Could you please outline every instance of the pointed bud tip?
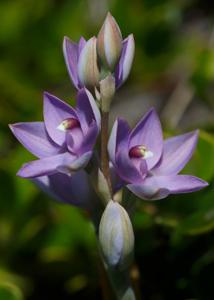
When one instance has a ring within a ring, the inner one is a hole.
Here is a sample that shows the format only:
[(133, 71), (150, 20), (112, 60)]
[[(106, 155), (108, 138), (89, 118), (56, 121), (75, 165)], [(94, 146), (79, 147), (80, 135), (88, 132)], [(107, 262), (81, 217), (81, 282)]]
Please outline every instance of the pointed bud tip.
[(98, 43), (97, 41), (98, 54), (103, 65), (103, 66), (111, 71), (113, 71), (115, 67), (119, 60), (121, 54), (122, 48), (122, 35), (119, 27), (116, 21), (113, 16), (109, 13), (108, 13), (102, 26), (98, 35)]

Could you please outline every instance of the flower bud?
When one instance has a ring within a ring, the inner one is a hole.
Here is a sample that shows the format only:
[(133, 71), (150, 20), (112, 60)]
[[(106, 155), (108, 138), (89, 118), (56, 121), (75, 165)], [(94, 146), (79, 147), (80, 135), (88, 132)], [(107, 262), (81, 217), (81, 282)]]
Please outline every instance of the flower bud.
[(102, 103), (101, 104), (102, 111), (107, 112), (109, 111), (111, 102), (115, 93), (115, 80), (114, 78), (110, 73), (107, 77), (100, 81), (100, 94)]
[(91, 88), (97, 86), (99, 82), (99, 71), (97, 61), (97, 53), (96, 46), (97, 40), (95, 37), (91, 37), (93, 38), (89, 39), (83, 48), (80, 54), (77, 67), (78, 69), (78, 75), (79, 79), (83, 85), (89, 88)]
[(120, 29), (118, 25), (115, 20), (110, 13), (108, 13), (103, 25), (98, 35), (97, 45), (98, 53), (99, 56), (103, 65), (112, 71), (113, 71), (120, 57), (122, 49), (122, 37)]
[(130, 262), (132, 258), (134, 246), (134, 235), (132, 225), (128, 215), (125, 209), (118, 203), (111, 200), (108, 204), (102, 216), (99, 228), (99, 239), (102, 250), (107, 263), (111, 266), (119, 266), (124, 269)]

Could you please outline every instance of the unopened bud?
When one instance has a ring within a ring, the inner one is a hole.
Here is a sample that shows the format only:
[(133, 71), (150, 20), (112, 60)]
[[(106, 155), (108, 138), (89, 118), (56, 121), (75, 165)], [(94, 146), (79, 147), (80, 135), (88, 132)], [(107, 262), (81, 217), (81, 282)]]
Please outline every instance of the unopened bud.
[(120, 29), (117, 23), (113, 17), (110, 13), (108, 13), (103, 25), (98, 35), (97, 46), (98, 50), (98, 54), (100, 58), (103, 65), (112, 71), (113, 71), (120, 57), (122, 49), (122, 37)]
[(83, 85), (89, 88), (92, 88), (98, 85), (99, 81), (99, 71), (97, 61), (97, 52), (96, 45), (97, 41), (95, 37), (90, 38), (81, 51), (78, 63), (78, 73), (79, 79)]
[(115, 80), (114, 78), (110, 73), (107, 77), (100, 81), (100, 91), (101, 105), (102, 111), (107, 112), (109, 111), (111, 102), (115, 93)]
[(108, 204), (102, 216), (99, 228), (99, 239), (102, 250), (107, 263), (111, 266), (119, 266), (122, 268), (126, 268), (132, 259), (134, 246), (134, 235), (132, 225), (129, 217), (125, 209), (118, 203), (111, 200)]

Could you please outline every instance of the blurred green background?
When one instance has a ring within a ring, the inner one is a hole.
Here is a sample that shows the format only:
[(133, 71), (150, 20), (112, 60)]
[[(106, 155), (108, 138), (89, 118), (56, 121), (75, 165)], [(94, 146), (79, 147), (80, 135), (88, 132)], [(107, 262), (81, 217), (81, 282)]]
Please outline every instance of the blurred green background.
[(68, 101), (74, 98), (75, 92), (69, 79), (65, 66), (62, 53), (62, 41), (64, 34), (77, 41), (82, 34), (86, 39), (97, 34), (107, 11), (110, 10), (120, 25), (124, 37), (130, 33), (134, 33), (136, 44), (136, 53), (133, 68), (128, 81), (119, 92), (112, 109), (111, 122), (118, 115), (123, 115), (133, 124), (150, 106), (155, 106), (160, 114), (166, 135), (180, 133), (200, 127), (201, 132), (197, 150), (185, 171), (209, 181), (209, 187), (202, 191), (193, 194), (173, 196), (159, 202), (137, 201), (138, 210), (133, 219), (136, 235), (136, 262), (139, 267), (138, 286), (143, 300), (214, 300), (213, 278), (214, 274), (214, 101), (214, 3), (209, 0), (114, 0), (110, 1), (104, 0), (0, 0), (0, 200), (0, 300), (95, 299), (111, 299), (101, 288), (106, 286), (98, 260), (95, 236), (87, 215), (77, 208), (56, 203), (41, 192), (29, 181), (14, 176), (20, 166), (32, 157), (15, 139), (9, 131), (7, 124), (22, 121), (42, 120), (42, 92), (46, 90)]

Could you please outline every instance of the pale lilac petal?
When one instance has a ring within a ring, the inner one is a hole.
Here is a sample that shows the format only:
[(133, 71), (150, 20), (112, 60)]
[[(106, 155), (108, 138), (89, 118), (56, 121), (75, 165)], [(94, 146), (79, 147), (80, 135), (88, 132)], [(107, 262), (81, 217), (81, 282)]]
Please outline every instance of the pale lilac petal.
[(69, 171), (71, 172), (75, 172), (81, 169), (86, 167), (89, 161), (90, 160), (93, 153), (93, 151), (89, 151), (87, 152), (86, 152), (79, 157), (73, 161), (71, 163), (69, 167)]
[(57, 128), (62, 122), (63, 121), (68, 118), (74, 118), (78, 119), (78, 118), (74, 109), (66, 103), (61, 100), (58, 98), (46, 92), (44, 94), (44, 117), (45, 125), (49, 135), (55, 143), (56, 143), (61, 146), (65, 141), (65, 137), (66, 133), (61, 130)]
[(51, 140), (47, 133), (43, 122), (27, 122), (25, 123), (18, 123), (10, 125), (10, 129), (11, 129), (13, 133), (19, 141), (19, 142), (23, 144), (25, 148), (29, 150), (32, 154), (40, 158), (46, 157), (48, 156), (55, 155), (60, 152), (60, 147)]
[(59, 173), (53, 174), (55, 175), (45, 176), (39, 177), (32, 179), (33, 182), (52, 197), (61, 202), (71, 204), (80, 207), (86, 208), (90, 199), (89, 194), (90, 196), (91, 191), (87, 174), (85, 171), (81, 170), (71, 176), (65, 174)]
[(138, 167), (136, 167), (132, 160), (129, 156), (129, 152), (127, 146), (123, 146), (117, 153), (116, 155), (115, 162), (117, 170), (118, 175), (125, 181), (129, 183), (137, 183), (142, 182), (143, 179), (146, 175), (147, 171), (147, 165), (145, 160), (141, 160), (141, 165)]
[(79, 58), (80, 54), (86, 43), (86, 40), (82, 37), (81, 36), (78, 44), (78, 60)]
[(118, 118), (115, 122), (112, 129), (108, 144), (108, 150), (110, 159), (113, 164), (115, 164), (115, 157), (117, 149), (121, 147), (123, 143), (127, 143), (130, 130), (128, 123), (125, 120)]
[(79, 149), (80, 149), (82, 144), (84, 140), (84, 136), (82, 131), (81, 128), (80, 128), (76, 127), (78, 128), (73, 128), (73, 129), (67, 132), (66, 136), (66, 140), (67, 146), (70, 152), (72, 152), (74, 154), (79, 155), (80, 153)]
[(67, 152), (62, 154), (61, 154), (44, 158), (38, 160), (32, 161), (23, 165), (21, 169), (18, 171), (17, 175), (24, 178), (31, 178), (46, 175), (51, 175), (57, 173), (59, 170), (65, 173), (70, 171), (70, 166), (73, 165), (74, 161), (76, 160), (76, 156), (73, 155)]
[(68, 37), (64, 37), (63, 46), (63, 50), (65, 62), (71, 79), (75, 87), (78, 89), (80, 88), (79, 83), (77, 71), (77, 67), (79, 51), (79, 47), (77, 43), (72, 42)]
[(82, 141), (81, 146), (78, 152), (80, 155), (93, 149), (94, 146), (99, 132), (99, 129), (95, 121), (93, 121), (88, 129), (88, 130)]
[(131, 33), (123, 42), (123, 47), (121, 57), (116, 69), (115, 73), (116, 87), (119, 88), (125, 81), (127, 79), (130, 72), (134, 56), (135, 48), (135, 44), (133, 35)]
[(77, 110), (81, 125), (82, 129), (84, 133), (87, 132), (88, 128), (94, 119), (96, 122), (98, 127), (100, 127), (101, 118), (100, 113), (100, 112), (94, 99), (91, 93), (85, 88), (83, 88), (78, 92), (77, 101)]
[(170, 138), (165, 141), (164, 140), (163, 153), (162, 158), (158, 164), (152, 171), (153, 174), (162, 175), (171, 175), (176, 174), (181, 170), (182, 170), (191, 157), (195, 148), (197, 141), (198, 135), (198, 131), (194, 131), (183, 135), (177, 136)]
[(173, 175), (171, 176), (154, 176), (148, 177), (140, 184), (129, 184), (127, 187), (137, 196), (146, 200), (156, 200), (161, 199), (166, 197), (170, 194), (188, 193), (200, 190), (208, 185), (207, 183), (199, 178), (193, 176), (187, 175)]
[(83, 48), (80, 53), (78, 61), (77, 69), (78, 77), (83, 87), (84, 86), (91, 87), (98, 86), (99, 82), (99, 70), (97, 62), (97, 52), (96, 47), (97, 41), (96, 37), (92, 37), (92, 38), (88, 40)]
[(113, 193), (115, 193), (121, 189), (122, 187), (126, 185), (126, 184), (118, 175), (115, 167), (111, 162), (109, 165), (111, 180)]
[(135, 146), (142, 145), (146, 147), (148, 151), (152, 151), (153, 155), (152, 157), (146, 159), (147, 164), (148, 166), (148, 170), (150, 170), (159, 160), (162, 154), (163, 144), (163, 139), (161, 125), (158, 117), (157, 114), (154, 109), (151, 109), (140, 121), (132, 131), (130, 135), (129, 148), (130, 149)]

